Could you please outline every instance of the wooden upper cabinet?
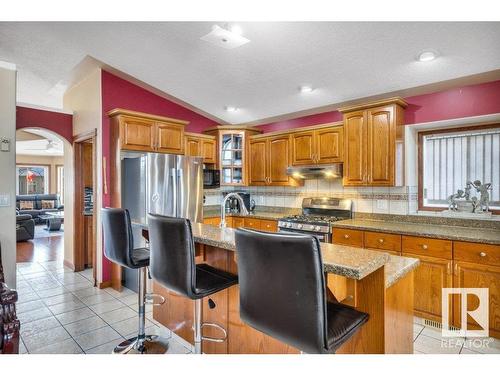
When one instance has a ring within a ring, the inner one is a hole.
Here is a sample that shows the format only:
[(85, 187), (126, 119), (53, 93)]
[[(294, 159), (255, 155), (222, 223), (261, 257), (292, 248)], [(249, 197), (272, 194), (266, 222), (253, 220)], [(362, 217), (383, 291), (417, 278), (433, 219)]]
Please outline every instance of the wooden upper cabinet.
[(140, 151), (151, 151), (155, 145), (155, 131), (154, 122), (146, 119), (144, 120), (136, 118), (126, 117), (121, 118), (120, 134), (121, 146), (124, 149)]
[(216, 142), (215, 137), (193, 133), (185, 133), (185, 156), (191, 156), (202, 157), (204, 163), (215, 164), (217, 159), (216, 152)]
[(264, 138), (265, 139), (254, 139), (249, 141), (249, 185), (267, 185), (268, 181), (267, 177), (268, 177), (267, 163), (268, 159), (267, 152), (267, 148), (268, 140)]
[(343, 158), (343, 130), (342, 126), (331, 126), (324, 127), (314, 130), (295, 132), (291, 134), (292, 144), (292, 165), (330, 164), (331, 163), (342, 162)]
[(287, 175), (287, 169), (290, 164), (290, 136), (276, 136), (268, 139), (267, 160), (268, 158), (268, 175), (269, 185), (280, 185), (284, 186), (291, 185), (297, 185), (297, 181)]
[(336, 127), (334, 128), (327, 128), (315, 131), (316, 151), (316, 163), (321, 164), (333, 163), (338, 162), (342, 162), (343, 158), (343, 127)]
[(343, 171), (344, 175), (343, 180), (344, 185), (365, 185), (367, 181), (366, 176), (367, 151), (366, 132), (366, 117), (364, 111), (350, 112), (344, 116), (344, 144), (345, 148), (344, 153), (344, 164)]
[(344, 113), (344, 177), (343, 181), (345, 186), (395, 186), (397, 182), (401, 184), (404, 183), (403, 178), (396, 178), (396, 173), (402, 176), (403, 170), (403, 162), (397, 163), (396, 156), (396, 146), (398, 142), (403, 145), (404, 131), (401, 131), (403, 124), (403, 111), (407, 104), (400, 98), (393, 98), (385, 100), (351, 107), (338, 109)]
[(184, 126), (176, 124), (168, 123), (156, 123), (156, 148), (157, 152), (177, 154), (184, 154)]
[(249, 185), (264, 186), (296, 186), (302, 183), (287, 175), (287, 169), (290, 164), (291, 151), (290, 146), (290, 135), (280, 135), (278, 136), (264, 137), (260, 136), (249, 141)]
[(394, 180), (394, 171), (395, 145), (396, 125), (394, 119), (394, 106), (387, 106), (385, 107), (380, 107), (367, 110), (367, 182), (371, 185), (392, 185)]
[(121, 109), (115, 109), (107, 113), (111, 120), (111, 126), (119, 128), (118, 132), (112, 132), (112, 134), (118, 134), (119, 139), (118, 143), (121, 149), (128, 150), (180, 154), (184, 154), (184, 128), (189, 122), (149, 114)]
[(314, 154), (315, 150), (314, 139), (314, 131), (306, 131), (300, 132), (292, 133), (291, 137), (292, 141), (292, 165), (305, 165), (314, 164)]

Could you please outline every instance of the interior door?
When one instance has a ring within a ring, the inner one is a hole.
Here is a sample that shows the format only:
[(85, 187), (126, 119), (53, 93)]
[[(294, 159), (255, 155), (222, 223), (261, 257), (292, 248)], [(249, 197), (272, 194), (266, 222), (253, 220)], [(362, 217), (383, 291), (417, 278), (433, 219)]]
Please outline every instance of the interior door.
[(367, 182), (371, 185), (394, 185), (394, 172), (395, 142), (396, 130), (394, 118), (394, 109), (391, 105), (367, 110)]

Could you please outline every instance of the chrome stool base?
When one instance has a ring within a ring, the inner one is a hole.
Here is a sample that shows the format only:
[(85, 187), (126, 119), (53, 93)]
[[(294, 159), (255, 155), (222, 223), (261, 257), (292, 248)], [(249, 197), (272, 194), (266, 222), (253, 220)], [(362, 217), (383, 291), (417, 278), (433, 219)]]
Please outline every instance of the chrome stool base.
[(164, 354), (168, 349), (168, 344), (160, 341), (157, 335), (146, 335), (144, 340), (138, 340), (137, 337), (131, 338), (122, 342), (113, 349), (113, 354)]

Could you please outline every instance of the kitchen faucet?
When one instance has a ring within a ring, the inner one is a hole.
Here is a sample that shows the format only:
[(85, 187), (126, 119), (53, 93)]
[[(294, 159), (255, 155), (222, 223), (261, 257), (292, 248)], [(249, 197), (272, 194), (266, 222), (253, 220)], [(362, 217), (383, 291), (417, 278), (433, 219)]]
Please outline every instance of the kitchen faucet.
[(238, 193), (232, 192), (226, 195), (223, 199), (221, 203), (221, 218), (220, 227), (222, 228), (226, 227), (226, 223), (225, 216), (226, 216), (225, 207), (226, 203), (229, 198), (233, 197), (239, 202), (240, 208), (240, 213), (241, 213), (245, 216), (249, 214), (247, 207), (246, 207), (242, 198)]

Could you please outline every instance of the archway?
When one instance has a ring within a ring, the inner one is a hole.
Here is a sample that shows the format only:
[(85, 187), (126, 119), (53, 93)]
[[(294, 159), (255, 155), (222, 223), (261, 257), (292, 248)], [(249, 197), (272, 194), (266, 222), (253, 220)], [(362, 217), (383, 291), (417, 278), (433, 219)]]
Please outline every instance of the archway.
[[(63, 265), (72, 268), (73, 258), (73, 221), (72, 217), (73, 205), (73, 147), (67, 138), (54, 131), (41, 126), (24, 126), (16, 131), (16, 208), (18, 215), (16, 230), (18, 237), (18, 262), (26, 263), (42, 261), (50, 268), (56, 268)], [(37, 268), (37, 265), (26, 264), (19, 268)], [(27, 214), (31, 216), (33, 221), (29, 221)], [(19, 219), (19, 214), (27, 216)], [(33, 225), (33, 234), (29, 231)]]

